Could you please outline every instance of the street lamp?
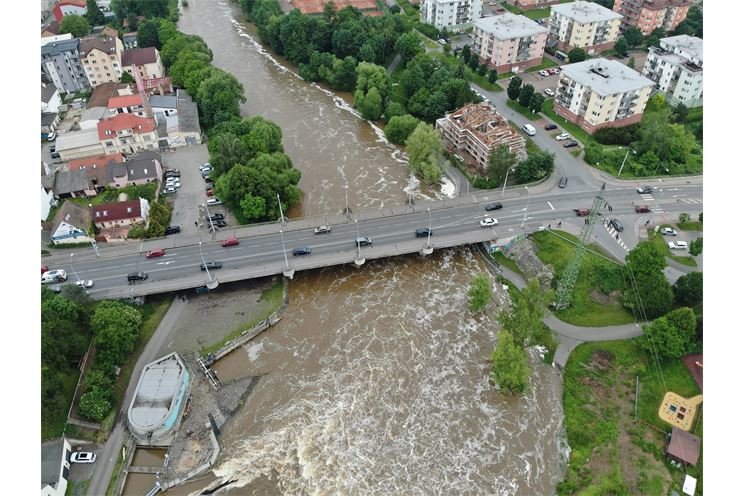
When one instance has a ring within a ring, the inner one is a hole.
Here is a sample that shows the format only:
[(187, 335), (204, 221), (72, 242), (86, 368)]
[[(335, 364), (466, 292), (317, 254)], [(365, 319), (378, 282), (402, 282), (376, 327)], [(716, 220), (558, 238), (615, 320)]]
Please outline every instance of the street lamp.
[(524, 185), (524, 189), (527, 191), (528, 197), (527, 205), (526, 206), (525, 211), (521, 225), (521, 228), (523, 228), (525, 223), (527, 219), (528, 212), (530, 201), (530, 192), (528, 187)]
[(280, 228), (280, 233), (281, 237), (282, 245), (283, 252), (286, 264), (286, 267), (289, 271), (289, 263), (287, 257), (286, 251), (284, 243), (283, 234), (283, 232)]
[(514, 172), (514, 169), (510, 168), (508, 168), (505, 178), (502, 190), (501, 197), (503, 198), (504, 196), (507, 180), (510, 172)]
[(79, 282), (80, 280), (75, 270), (72, 262), (74, 253), (71, 253), (70, 256), (70, 266), (72, 271), (75, 276), (77, 281)]
[(211, 282), (212, 281), (208, 266), (207, 265), (204, 258), (202, 250), (202, 241), (199, 241), (199, 245), (200, 255), (202, 262), (203, 266), (204, 266), (208, 276), (208, 280)]
[[(658, 164), (653, 175), (656, 176), (659, 168), (661, 164), (661, 162), (658, 162)], [(669, 170), (666, 166), (662, 166), (669, 175)]]
[(622, 162), (618, 172), (617, 177), (620, 177), (621, 172), (625, 164), (627, 158), (629, 154), (629, 152), (634, 152), (632, 153), (636, 154), (636, 151), (635, 151), (630, 148), (629, 148), (626, 153), (624, 158)]
[(208, 207), (206, 203), (203, 203), (202, 206), (205, 210), (210, 226), (210, 230), (213, 234), (213, 238), (214, 238), (215, 228), (213, 223), (212, 218), (209, 212)]
[(286, 223), (286, 221), (284, 217), (282, 207), (280, 197), (278, 192), (277, 194), (276, 194), (279, 206), (281, 218), (280, 217), (280, 221), (284, 226)]

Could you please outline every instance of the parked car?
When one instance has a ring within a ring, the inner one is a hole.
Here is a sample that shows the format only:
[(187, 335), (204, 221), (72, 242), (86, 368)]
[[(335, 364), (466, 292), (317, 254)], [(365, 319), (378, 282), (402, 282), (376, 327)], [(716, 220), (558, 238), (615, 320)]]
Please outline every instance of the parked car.
[(226, 239), (221, 242), (221, 246), (224, 247), (236, 246), (240, 244), (238, 239), (234, 237), (231, 237)]
[(206, 203), (208, 204), (206, 205), (220, 205), (223, 203), (217, 198), (209, 198)]
[(635, 208), (636, 213), (647, 213), (651, 211), (647, 205), (636, 205)]
[(227, 226), (227, 223), (223, 220), (214, 220), (213, 222), (212, 220), (212, 225), (219, 228), (223, 228)]
[(73, 463), (94, 463), (96, 459), (96, 454), (92, 452), (79, 452), (73, 452), (69, 460)]
[(558, 74), (561, 72), (561, 68), (555, 67), (550, 69), (549, 68), (549, 73), (553, 75)]
[(357, 237), (356, 239), (355, 237), (355, 242), (356, 246), (360, 246), (358, 247), (372, 245), (372, 239), (368, 237)]
[(687, 250), (688, 246), (687, 242), (683, 241), (671, 241), (669, 242), (668, 243), (668, 247), (671, 249), (680, 249)]
[(558, 184), (559, 188), (565, 188), (567, 184), (568, 180), (568, 178), (564, 176), (562, 176)]
[(292, 251), (293, 256), (299, 256), (310, 255), (312, 251), (310, 247), (297, 247), (299, 248), (294, 248)]
[(480, 221), (480, 226), (483, 227), (489, 227), (494, 226), (498, 224), (498, 219), (488, 217)]
[(544, 129), (548, 131), (557, 129), (559, 127), (555, 124), (553, 124), (551, 123), (544, 126)]
[(165, 255), (165, 250), (161, 248), (162, 249), (155, 249), (151, 250), (146, 254), (146, 258), (150, 259), (160, 257)]
[(500, 209), (504, 206), (499, 202), (493, 202), (485, 205), (485, 210), (487, 211), (491, 211)]
[(612, 218), (611, 220), (610, 218), (610, 224), (616, 231), (621, 232), (624, 230), (623, 224), (620, 220), (616, 218)]
[(566, 140), (570, 138), (570, 134), (565, 132), (558, 135), (557, 135), (555, 139), (558, 141)]
[(548, 88), (547, 88), (543, 90), (545, 91), (544, 92), (547, 96), (552, 97), (556, 94), (554, 92), (552, 89)]
[(52, 152), (51, 154), (51, 158), (56, 159), (60, 159), (60, 154), (57, 152)]
[(52, 153), (56, 152), (56, 147), (55, 145), (51, 145), (49, 148), (49, 152)]
[(571, 140), (569, 141), (563, 145), (565, 149), (566, 148), (576, 147), (580, 144), (578, 142), (574, 140)]
[(162, 190), (162, 194), (167, 195), (171, 194), (175, 194), (177, 191), (175, 187), (166, 187)]
[(220, 213), (215, 213), (208, 217), (208, 220), (216, 221), (217, 220), (222, 220), (224, 219), (224, 215)]
[(542, 76), (546, 77), (550, 76), (550, 73), (546, 70), (540, 70), (539, 73)]
[(85, 288), (89, 288), (93, 287), (94, 284), (92, 280), (77, 280), (75, 284), (76, 286)]
[(209, 162), (206, 162), (200, 166), (200, 170), (211, 169), (213, 168)]
[(180, 226), (176, 225), (172, 226), (170, 226), (165, 229), (165, 235), (177, 234), (181, 232), (181, 230)]
[(645, 186), (647, 185), (637, 188), (637, 192), (640, 194), (650, 194), (654, 191), (653, 190), (651, 186)]
[(316, 227), (314, 230), (314, 234), (323, 234), (330, 233), (332, 229), (330, 225), (323, 225)]
[(208, 261), (208, 262), (200, 264), (200, 268), (202, 271), (219, 269), (223, 266), (222, 262), (216, 261)]
[(46, 139), (47, 139), (48, 142), (53, 142), (56, 138), (56, 133), (54, 132), (50, 133), (49, 133)]
[(431, 236), (434, 233), (428, 228), (420, 228), (415, 230), (415, 235), (418, 238)]
[(660, 229), (660, 231), (662, 235), (666, 235), (677, 236), (677, 231), (674, 229), (670, 227), (664, 227)]
[(443, 45), (447, 44), (446, 40), (442, 39), (438, 39), (438, 42)]

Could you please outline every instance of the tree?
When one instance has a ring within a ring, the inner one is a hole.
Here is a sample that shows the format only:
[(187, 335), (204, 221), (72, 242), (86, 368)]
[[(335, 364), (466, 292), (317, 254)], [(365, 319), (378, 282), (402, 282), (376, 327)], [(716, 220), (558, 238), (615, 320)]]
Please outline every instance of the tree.
[(421, 121), (411, 115), (407, 114), (402, 116), (396, 116), (392, 118), (385, 128), (385, 134), (387, 139), (393, 143), (399, 144), (403, 144)]
[(487, 78), (489, 82), (493, 84), (496, 82), (497, 78), (497, 73), (494, 69), (490, 69), (492, 70), (489, 70)]
[(691, 272), (678, 278), (673, 287), (676, 300), (679, 304), (690, 307), (694, 307), (700, 304), (703, 300), (703, 274), (700, 272)]
[(703, 223), (703, 213), (702, 211), (699, 215), (699, 222)]
[(515, 170), (515, 178), (519, 184), (527, 183), (538, 180), (551, 174), (554, 167), (554, 155), (543, 151), (529, 154), (527, 158), (519, 163)]
[(470, 45), (465, 45), (462, 50), (461, 53), (461, 57), (466, 65), (469, 65), (472, 57), (472, 53), (470, 47)]
[(553, 301), (554, 295), (553, 290), (543, 291), (537, 279), (534, 278), (528, 281), (528, 285), (514, 300), (511, 308), (502, 310), (497, 317), (502, 329), (507, 331), (512, 335), (514, 343), (522, 347), (528, 346), (536, 341), (536, 337), (541, 331), (543, 326), (542, 322), (548, 305)]
[(153, 47), (160, 50), (162, 46), (159, 36), (159, 32), (160, 24), (158, 20), (154, 19), (148, 19), (138, 24), (137, 39), (137, 44), (138, 48)]
[(629, 44), (625, 37), (621, 36), (615, 44), (614, 48), (618, 55), (625, 57), (628, 55)]
[(81, 396), (79, 406), (81, 415), (89, 419), (99, 422), (103, 420), (108, 414), (112, 408), (111, 397), (111, 392), (105, 389), (98, 387), (93, 387)]
[(655, 318), (668, 312), (672, 307), (674, 299), (672, 289), (670, 285), (662, 272), (653, 272), (649, 273), (641, 272), (637, 273), (633, 273), (632, 286), (624, 292), (623, 301), (623, 305), (630, 310), (636, 315), (642, 318), (649, 319)]
[(470, 310), (475, 313), (483, 311), (490, 300), (492, 296), (492, 290), (488, 275), (481, 273), (476, 275), (472, 278), (468, 292), (468, 305)]
[(582, 48), (576, 47), (569, 52), (568, 55), (569, 62), (572, 63), (580, 62), (586, 60), (587, 56), (586, 52)]
[(426, 182), (433, 183), (439, 182), (442, 173), (439, 163), (439, 158), (442, 154), (443, 148), (438, 132), (431, 126), (423, 122), (418, 124), (414, 130), (406, 141), (406, 149), (409, 159), (409, 164), (412, 172), (417, 173), (423, 176)]
[(700, 237), (690, 243), (690, 247), (689, 251), (692, 256), (697, 256), (701, 254), (703, 249), (703, 239), (704, 238)]
[(59, 34), (71, 33), (76, 38), (84, 37), (90, 33), (90, 25), (86, 19), (78, 15), (66, 15), (60, 23)]
[(234, 116), (240, 116), (240, 104), (246, 101), (242, 85), (234, 76), (219, 69), (212, 68), (210, 77), (201, 82), (195, 98), (199, 105), (199, 113), (205, 126), (209, 128), (222, 121)]
[(359, 109), (364, 119), (369, 120), (378, 120), (382, 114), (383, 108), (383, 104), (381, 95), (376, 87), (372, 87), (365, 96), (361, 90), (356, 91), (355, 94), (354, 106)]
[(490, 154), (488, 171), (489, 177), (501, 183), (507, 176), (508, 172), (515, 164), (517, 160), (516, 154), (512, 152), (508, 146), (504, 144), (501, 144)]
[(633, 57), (630, 57), (628, 62), (626, 66), (634, 70), (636, 62), (634, 61), (637, 60)]
[(666, 37), (665, 29), (658, 27), (653, 30), (647, 38), (646, 45), (648, 48), (654, 46), (659, 46), (659, 42), (660, 38)]
[(703, 38), (703, 17), (702, 6), (697, 4), (690, 7), (685, 20), (677, 26), (673, 33), (675, 35), (679, 35), (686, 34), (691, 36), (695, 36), (699, 38)]
[(530, 84), (526, 84), (521, 87), (518, 101), (520, 105), (524, 107), (528, 107), (533, 96), (534, 92), (534, 87)]
[(644, 241), (637, 244), (637, 246), (628, 253), (625, 258), (627, 266), (634, 274), (643, 273), (662, 273), (666, 265), (665, 256), (655, 247), (651, 241)]
[(384, 113), (384, 117), (389, 124), (393, 117), (406, 115), (407, 113), (405, 107), (401, 104), (397, 102), (389, 101)]
[(401, 56), (402, 61), (404, 65), (411, 60), (417, 55), (424, 52), (421, 43), (419, 35), (415, 31), (411, 31), (400, 36), (396, 42), (395, 49)]
[(540, 111), (545, 101), (545, 97), (539, 93), (535, 92), (532, 96), (530, 100), (529, 107), (532, 112), (533, 113), (541, 112)]
[(632, 27), (623, 32), (623, 36), (626, 40), (630, 49), (641, 45), (644, 40), (644, 36), (641, 30), (637, 27)]
[(502, 330), (499, 334), (497, 345), (492, 356), (494, 381), (498, 384), (500, 388), (508, 391), (512, 393), (521, 393), (525, 391), (527, 387), (529, 378), (530, 370), (527, 364), (527, 359), (525, 351), (520, 345), (515, 343), (511, 334), (509, 331)]
[(652, 353), (656, 353), (665, 358), (679, 358), (686, 354), (695, 344), (696, 334), (696, 318), (691, 308), (679, 308), (662, 317), (655, 319), (651, 325), (643, 325), (644, 337), (641, 341), (643, 347)]
[(603, 147), (599, 144), (595, 142), (591, 142), (586, 146), (584, 154), (584, 158), (585, 162), (591, 165), (596, 165), (603, 161), (604, 153)]
[(86, 12), (85, 17), (90, 26), (99, 26), (105, 24), (105, 18), (103, 13), (97, 4), (95, 0), (86, 0)]
[(679, 219), (679, 223), (685, 223), (689, 221), (690, 219), (690, 215), (687, 213), (680, 213), (679, 216), (678, 221)]
[(513, 76), (511, 79), (507, 89), (508, 97), (513, 101), (517, 100), (521, 93), (522, 79), (517, 76)]
[(672, 116), (671, 116), (674, 122), (680, 124), (686, 124), (689, 111), (689, 108), (681, 102), (673, 108)]
[(134, 77), (128, 72), (125, 70), (126, 71), (122, 71), (122, 76), (120, 80), (121, 83), (129, 84), (130, 83), (134, 83), (135, 81)]

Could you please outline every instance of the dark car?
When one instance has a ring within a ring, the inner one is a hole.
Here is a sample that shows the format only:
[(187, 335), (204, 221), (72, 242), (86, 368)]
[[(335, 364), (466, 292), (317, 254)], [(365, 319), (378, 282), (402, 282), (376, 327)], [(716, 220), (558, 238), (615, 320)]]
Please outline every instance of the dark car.
[(548, 131), (557, 129), (559, 127), (555, 124), (548, 124), (544, 126), (544, 129)]
[(57, 152), (54, 152), (50, 154), (53, 159), (58, 159), (60, 158), (60, 154)]
[(148, 274), (145, 272), (132, 272), (134, 273), (129, 273), (127, 277), (130, 284), (132, 284), (137, 281), (144, 280), (148, 279)]
[(486, 205), (485, 206), (485, 210), (488, 211), (497, 210), (502, 208), (503, 207), (501, 203), (499, 202), (494, 202)]
[(621, 233), (624, 229), (623, 225), (620, 220), (616, 218), (612, 218), (611, 220), (610, 218), (610, 225), (617, 231)]
[(558, 188), (565, 188), (567, 184), (568, 180), (568, 178), (564, 176), (560, 179), (558, 186), (560, 187)]
[(213, 222), (212, 220), (212, 225), (216, 227), (223, 228), (227, 226), (227, 223), (223, 220), (214, 220)]
[(639, 194), (650, 194), (654, 191), (653, 190), (651, 186), (642, 186), (636, 189)]
[(417, 238), (426, 237), (430, 236), (433, 234), (432, 230), (431, 230), (427, 228), (418, 228), (420, 229), (416, 229), (415, 234)]
[(650, 212), (650, 208), (646, 205), (636, 205), (635, 209), (636, 213), (646, 213)]
[(170, 226), (165, 229), (165, 235), (177, 234), (181, 232), (181, 230), (180, 226), (175, 225), (177, 226)]
[(293, 256), (299, 256), (310, 255), (312, 251), (310, 247), (297, 247), (299, 248), (294, 248), (292, 251)]
[(205, 272), (207, 269), (212, 270), (218, 269), (222, 268), (222, 262), (216, 261), (210, 261), (200, 265), (200, 269)]
[(219, 213), (215, 213), (210, 216), (209, 219), (214, 221), (219, 220), (224, 220), (224, 214)]
[(578, 146), (579, 144), (577, 141), (571, 140), (562, 145), (566, 148), (569, 148)]
[(355, 237), (355, 242), (356, 246), (365, 246), (372, 245), (372, 239), (368, 237), (357, 237), (356, 239)]

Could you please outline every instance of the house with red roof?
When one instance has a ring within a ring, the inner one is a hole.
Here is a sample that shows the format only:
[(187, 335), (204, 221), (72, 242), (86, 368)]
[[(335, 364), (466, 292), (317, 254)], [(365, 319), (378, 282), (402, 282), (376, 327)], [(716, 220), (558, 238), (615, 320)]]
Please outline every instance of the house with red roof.
[(53, 7), (52, 12), (56, 21), (61, 22), (64, 16), (72, 14), (75, 15), (84, 16), (87, 12), (86, 0), (61, 0)]
[(158, 51), (155, 47), (147, 47), (145, 48), (139, 48), (125, 51), (122, 55), (122, 65), (124, 70), (134, 77), (136, 71), (142, 79), (156, 79), (165, 76), (165, 70)]
[(139, 199), (95, 205), (93, 208), (93, 221), (96, 227), (100, 229), (128, 226), (140, 222), (147, 222), (149, 211), (149, 202), (143, 198)]
[(102, 119), (97, 126), (99, 139), (106, 155), (118, 153), (131, 154), (145, 150), (157, 150), (159, 138), (156, 129), (155, 119), (140, 117), (131, 113), (121, 113), (113, 117)]
[(129, 113), (134, 114), (140, 117), (146, 117), (145, 108), (143, 104), (142, 97), (138, 94), (134, 94), (130, 95), (121, 95), (113, 96), (108, 100), (107, 108), (110, 113), (120, 113), (118, 114)]

